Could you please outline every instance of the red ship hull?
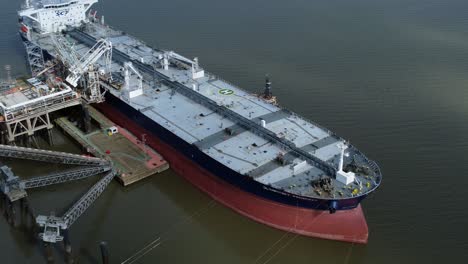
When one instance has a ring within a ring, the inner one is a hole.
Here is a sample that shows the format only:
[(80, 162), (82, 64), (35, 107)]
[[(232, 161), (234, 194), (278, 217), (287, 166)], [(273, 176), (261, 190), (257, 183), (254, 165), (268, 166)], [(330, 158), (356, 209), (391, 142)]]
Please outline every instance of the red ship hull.
[(150, 132), (141, 127), (106, 102), (95, 106), (114, 122), (136, 135), (147, 134), (146, 143), (157, 151), (167, 160), (174, 171), (219, 202), (239, 213), (266, 225), (289, 232), (312, 237), (356, 243), (368, 243), (368, 228), (363, 211), (360, 206), (351, 210), (340, 210), (330, 215), (328, 211), (307, 209), (276, 203), (241, 190), (213, 175), (166, 143), (161, 141)]

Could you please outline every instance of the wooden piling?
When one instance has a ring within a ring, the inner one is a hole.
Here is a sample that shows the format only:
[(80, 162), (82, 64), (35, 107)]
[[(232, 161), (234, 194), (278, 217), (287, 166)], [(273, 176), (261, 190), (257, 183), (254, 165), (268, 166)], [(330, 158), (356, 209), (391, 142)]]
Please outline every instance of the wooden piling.
[(70, 238), (70, 234), (68, 229), (63, 229), (62, 232), (64, 238), (63, 240), (65, 252), (65, 260), (67, 264), (72, 264), (74, 261), (72, 253), (72, 248)]
[(48, 242), (44, 242), (44, 247), (47, 263), (52, 263), (54, 262), (53, 251), (52, 244)]
[(63, 239), (65, 251), (67, 254), (71, 254), (72, 252), (71, 242), (70, 239), (69, 230), (67, 229), (63, 229), (62, 231), (64, 239)]
[(102, 264), (109, 264), (109, 254), (108, 249), (107, 242), (103, 241), (101, 242), (100, 243), (100, 248), (102, 260)]

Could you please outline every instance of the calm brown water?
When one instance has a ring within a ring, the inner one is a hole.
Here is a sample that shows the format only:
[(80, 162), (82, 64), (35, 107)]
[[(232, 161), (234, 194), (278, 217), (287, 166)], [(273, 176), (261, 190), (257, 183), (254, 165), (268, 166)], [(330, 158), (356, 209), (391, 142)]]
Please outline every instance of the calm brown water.
[[(327, 127), (346, 138), (380, 164), (384, 175), (383, 186), (363, 203), (370, 230), (369, 244), (365, 246), (295, 236), (258, 224), (238, 215), (218, 204), (170, 171), (127, 188), (113, 183), (71, 230), (71, 240), (79, 263), (99, 263), (98, 242), (108, 240), (112, 263), (121, 263), (140, 250), (142, 257), (124, 263), (436, 263), (447, 261), (465, 263), (468, 256), (467, 160), (468, 141), (468, 2), (459, 0), (396, 0), (390, 1), (374, 0), (286, 1), (246, 0), (230, 1), (198, 0), (148, 1), (103, 0), (97, 7), (104, 12), (107, 22), (156, 46), (175, 50), (190, 57), (198, 56), (202, 65), (210, 71), (251, 91), (262, 90), (265, 72), (273, 78), (273, 89), (281, 104)], [(16, 33), (16, 12), (19, 2), (2, 0), (0, 6), (0, 64), (11, 64), (15, 75), (27, 73), (22, 45)], [(2, 217), (0, 221), (0, 263), (42, 263), (44, 259), (38, 246), (27, 241), (24, 234), (11, 228)], [(68, 184), (31, 192), (30, 197), (36, 212), (46, 214), (51, 211), (62, 212), (93, 184), (95, 178), (75, 184)], [(30, 163), (12, 163), (18, 175), (26, 177), (49, 169)], [(78, 151), (67, 139), (58, 137), (56, 147), (61, 150)], [(57, 263), (63, 259), (56, 250)]]

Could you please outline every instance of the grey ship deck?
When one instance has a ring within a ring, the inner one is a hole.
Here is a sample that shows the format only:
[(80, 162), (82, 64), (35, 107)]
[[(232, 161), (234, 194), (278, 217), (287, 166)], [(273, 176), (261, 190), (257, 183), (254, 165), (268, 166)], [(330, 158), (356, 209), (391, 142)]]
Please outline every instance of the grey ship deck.
[[(142, 73), (144, 78), (143, 86), (144, 94), (130, 99), (126, 98), (121, 90), (108, 87), (111, 93), (120, 98), (158, 123), (161, 124), (187, 142), (195, 145), (204, 152), (226, 166), (242, 174), (266, 185), (297, 195), (309, 197), (338, 199), (364, 195), (376, 188), (380, 180), (380, 174), (374, 170), (376, 165), (353, 147), (348, 148), (344, 164), (352, 167), (366, 168), (356, 171), (356, 180), (347, 186), (335, 180), (333, 175), (314, 165), (299, 155), (293, 155), (281, 145), (244, 128), (235, 122), (163, 84), (152, 76)], [(214, 101), (218, 105), (226, 108), (260, 125), (262, 118), (266, 123), (266, 128), (279, 138), (288, 141), (297, 148), (310, 154), (332, 168), (337, 168), (341, 151), (337, 144), (345, 141), (330, 131), (287, 110), (281, 108), (245, 91), (226, 81), (206, 72), (204, 77), (194, 80), (191, 75), (191, 68), (172, 63), (167, 70), (163, 69), (160, 57), (165, 51), (153, 49), (135, 38), (124, 33), (98, 23), (89, 23), (81, 30), (97, 39), (106, 38), (112, 42), (114, 49), (126, 54), (131, 58), (149, 65), (172, 81), (177, 82)], [(44, 49), (53, 50), (51, 36), (34, 33), (33, 37)], [(330, 178), (334, 190), (326, 192), (312, 183), (323, 177)], [(75, 42), (75, 49), (83, 55), (90, 47), (69, 37), (70, 41)], [(115, 60), (112, 65), (112, 71), (118, 73), (123, 66)], [(279, 163), (278, 156), (284, 156), (284, 161)]]

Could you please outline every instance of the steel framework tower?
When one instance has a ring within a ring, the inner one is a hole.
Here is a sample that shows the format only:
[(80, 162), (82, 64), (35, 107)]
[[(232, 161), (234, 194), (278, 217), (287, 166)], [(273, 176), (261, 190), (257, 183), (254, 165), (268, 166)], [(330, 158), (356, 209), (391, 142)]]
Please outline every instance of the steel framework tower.
[(33, 77), (35, 77), (45, 68), (43, 53), (42, 49), (37, 45), (34, 43), (29, 41), (25, 41), (24, 44), (26, 49), (27, 57), (29, 64), (31, 73)]

